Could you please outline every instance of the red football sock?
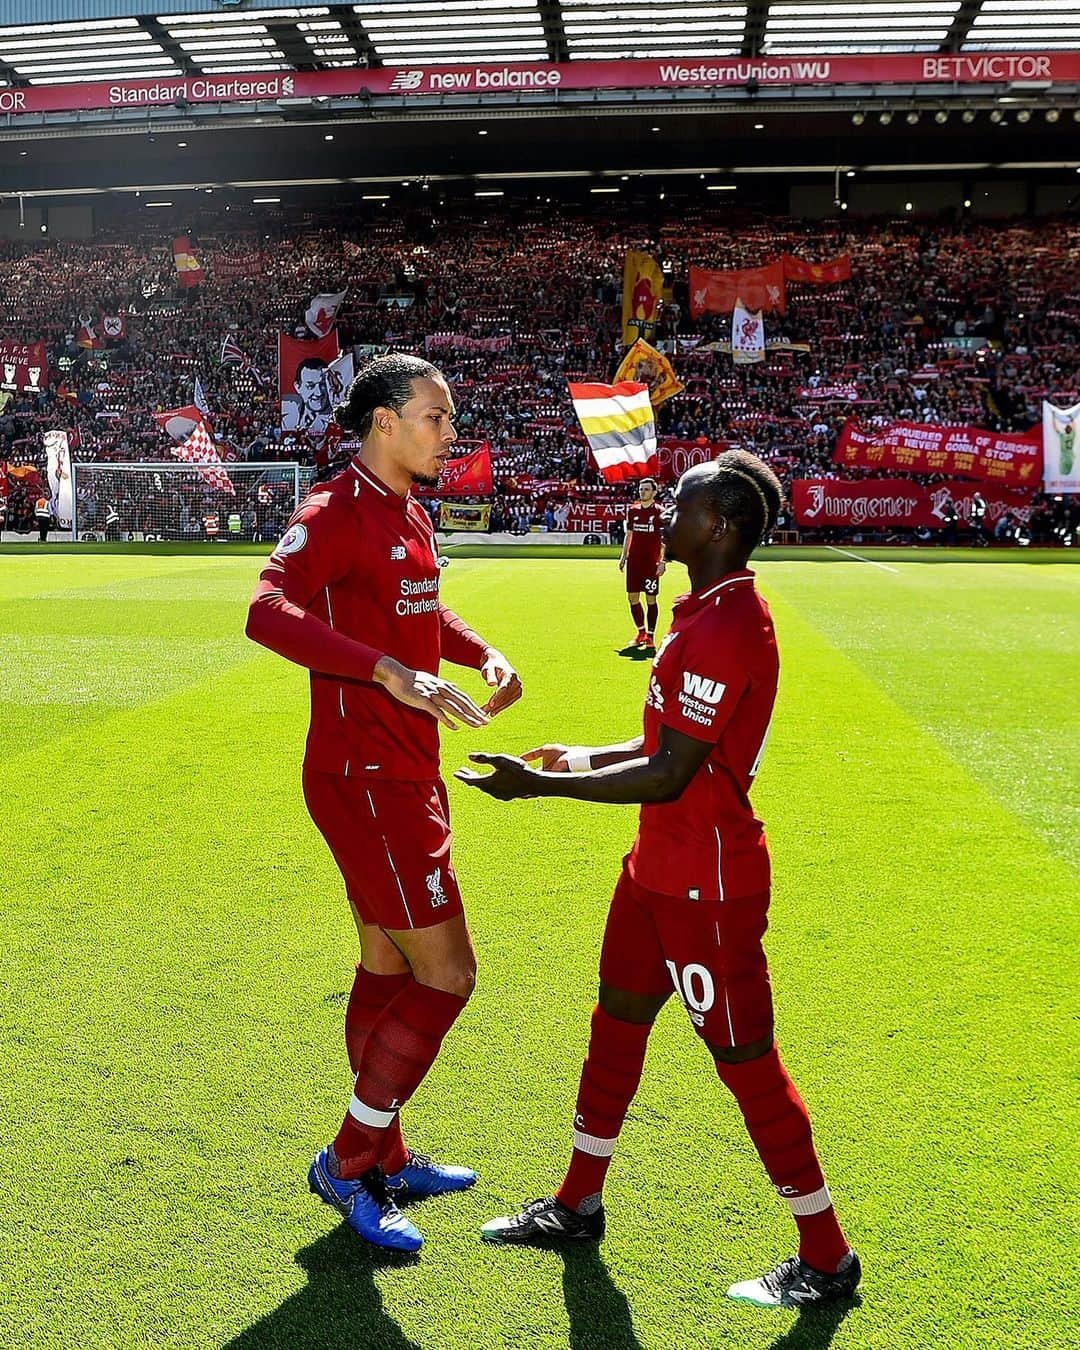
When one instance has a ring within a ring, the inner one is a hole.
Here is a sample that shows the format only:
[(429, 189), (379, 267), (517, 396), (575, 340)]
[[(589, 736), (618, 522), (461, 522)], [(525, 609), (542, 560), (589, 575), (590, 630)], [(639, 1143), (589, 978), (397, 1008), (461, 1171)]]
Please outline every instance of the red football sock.
[(630, 603), (630, 609), (633, 620), (639, 630), (644, 629), (644, 609), (640, 603)]
[(800, 1235), (799, 1256), (811, 1266), (826, 1273), (835, 1272), (849, 1248), (832, 1206), (830, 1195), (814, 1149), (809, 1116), (803, 1102), (785, 1070), (775, 1045), (765, 1056), (735, 1064), (717, 1062), (718, 1076), (734, 1096), (744, 1118), (750, 1137), (775, 1188), (790, 1207)]
[(647, 612), (646, 631), (650, 634), (655, 634), (658, 615), (658, 604), (650, 602), (647, 607)]
[(574, 1122), (574, 1146), (568, 1172), (556, 1196), (567, 1208), (576, 1209), (585, 1198), (601, 1192), (621, 1126), (640, 1081), (651, 1024), (640, 1025), (616, 1019), (597, 1006), (592, 1015), (590, 1042), (581, 1077)]
[[(379, 974), (368, 971), (361, 963), (358, 967), (346, 1011), (345, 1026), (346, 1046), (351, 1070), (355, 1078), (368, 1034), (377, 1017), (387, 1005), (408, 983), (412, 977), (408, 971), (397, 974)], [(388, 1176), (402, 1170), (408, 1159), (408, 1153), (402, 1137), (400, 1115), (395, 1115), (392, 1124), (386, 1129), (379, 1163)]]
[(350, 1109), (333, 1144), (343, 1178), (357, 1177), (381, 1160), (387, 1131), (399, 1110), (417, 1089), (436, 1058), (443, 1039), (467, 1002), (464, 997), (421, 984), (412, 977), (375, 1020), (361, 1052)]

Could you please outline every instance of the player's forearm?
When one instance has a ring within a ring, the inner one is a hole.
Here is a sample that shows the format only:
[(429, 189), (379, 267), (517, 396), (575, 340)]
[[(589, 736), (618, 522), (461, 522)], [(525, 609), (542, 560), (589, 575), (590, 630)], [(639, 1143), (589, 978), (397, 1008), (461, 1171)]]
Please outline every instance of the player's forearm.
[(249, 608), (245, 632), (249, 638), (291, 661), (319, 673), (370, 682), (374, 679), (376, 665), (383, 656), (382, 652), (332, 629), (328, 624), (291, 601), (270, 581), (260, 580)]
[(478, 670), (482, 667), (491, 647), (457, 615), (441, 604), (439, 609), (441, 652), (442, 659), (463, 667)]
[(674, 800), (681, 794), (682, 786), (673, 780), (669, 767), (659, 755), (649, 758), (639, 757), (581, 774), (549, 773), (535, 773), (537, 796), (560, 797), (583, 801), (610, 804), (633, 804), (656, 803)]
[(624, 743), (592, 748), (587, 749), (590, 770), (596, 770), (627, 762), (641, 757), (644, 740), (640, 735)]

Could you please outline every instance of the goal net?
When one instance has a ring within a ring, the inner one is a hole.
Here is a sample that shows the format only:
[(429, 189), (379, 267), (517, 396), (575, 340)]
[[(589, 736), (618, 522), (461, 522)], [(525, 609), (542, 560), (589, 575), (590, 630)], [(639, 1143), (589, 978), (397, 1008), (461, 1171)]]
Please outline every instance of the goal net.
[(131, 541), (256, 542), (277, 540), (285, 530), (288, 519), (313, 482), (314, 469), (294, 463), (227, 463), (203, 466), (160, 462), (122, 464), (72, 462), (74, 503), (71, 539), (78, 541)]

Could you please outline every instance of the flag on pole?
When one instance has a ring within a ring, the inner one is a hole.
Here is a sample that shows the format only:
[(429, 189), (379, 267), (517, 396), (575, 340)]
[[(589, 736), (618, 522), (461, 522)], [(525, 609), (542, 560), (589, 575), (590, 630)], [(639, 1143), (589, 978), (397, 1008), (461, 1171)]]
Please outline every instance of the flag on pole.
[(103, 345), (103, 341), (97, 331), (97, 322), (90, 316), (79, 316), (75, 340), (77, 345), (88, 350), (100, 349)]
[(191, 252), (190, 239), (186, 236), (179, 236), (173, 239), (174, 262), (177, 274), (177, 282), (180, 289), (188, 289), (198, 286), (204, 278), (204, 269)]
[(226, 335), (223, 340), (219, 363), (223, 365), (232, 364), (237, 364), (243, 372), (250, 374), (257, 384), (261, 387), (267, 383), (267, 379), (255, 366), (252, 360), (231, 336)]
[(652, 337), (659, 317), (663, 287), (663, 275), (659, 263), (649, 254), (631, 249), (626, 256), (624, 267), (622, 313), (623, 344), (629, 346), (638, 339)]
[(249, 365), (249, 359), (234, 339), (227, 334), (223, 340), (219, 361), (220, 365), (233, 363), (243, 366)]
[(490, 444), (486, 441), (468, 455), (446, 460), (442, 467), (438, 489), (440, 496), (461, 496), (468, 495), (489, 496), (493, 489)]
[(614, 378), (615, 383), (627, 381), (642, 383), (648, 385), (652, 407), (657, 408), (683, 390), (685, 386), (679, 381), (668, 358), (644, 340), (640, 338), (627, 352), (619, 366)]
[(749, 312), (739, 297), (736, 301), (733, 311), (732, 326), (732, 354), (734, 364), (748, 364), (764, 362), (766, 353), (764, 323), (761, 309)]
[(172, 447), (172, 454), (182, 461), (192, 464), (208, 486), (215, 490), (235, 495), (235, 489), (222, 465), (220, 455), (205, 424), (201, 420), (182, 443)]
[(315, 296), (305, 311), (305, 321), (309, 330), (319, 338), (324, 338), (333, 330), (337, 314), (347, 293), (344, 289), (341, 293), (323, 293)]
[(617, 482), (656, 475), (658, 465), (655, 419), (647, 384), (634, 382), (621, 382), (613, 385), (597, 384), (569, 384), (570, 394), (583, 431), (589, 443), (597, 468), (606, 482)]
[(1080, 434), (1080, 403), (1066, 409), (1058, 408), (1044, 400), (1043, 405), (1043, 438), (1044, 492), (1055, 494), (1080, 494), (1080, 446), (1077, 439)]
[(193, 403), (195, 407), (202, 415), (204, 419), (210, 419), (210, 413), (204, 389), (201, 382), (200, 377), (196, 374), (194, 381)]

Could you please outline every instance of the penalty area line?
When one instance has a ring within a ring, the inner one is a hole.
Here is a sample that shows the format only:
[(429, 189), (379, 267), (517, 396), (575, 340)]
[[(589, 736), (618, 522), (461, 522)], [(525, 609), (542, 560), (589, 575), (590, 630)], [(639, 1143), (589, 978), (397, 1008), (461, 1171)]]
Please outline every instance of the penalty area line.
[(881, 563), (858, 554), (835, 546), (830, 545), (826, 547), (832, 551), (847, 557), (870, 565), (894, 574), (900, 574), (898, 569)]

